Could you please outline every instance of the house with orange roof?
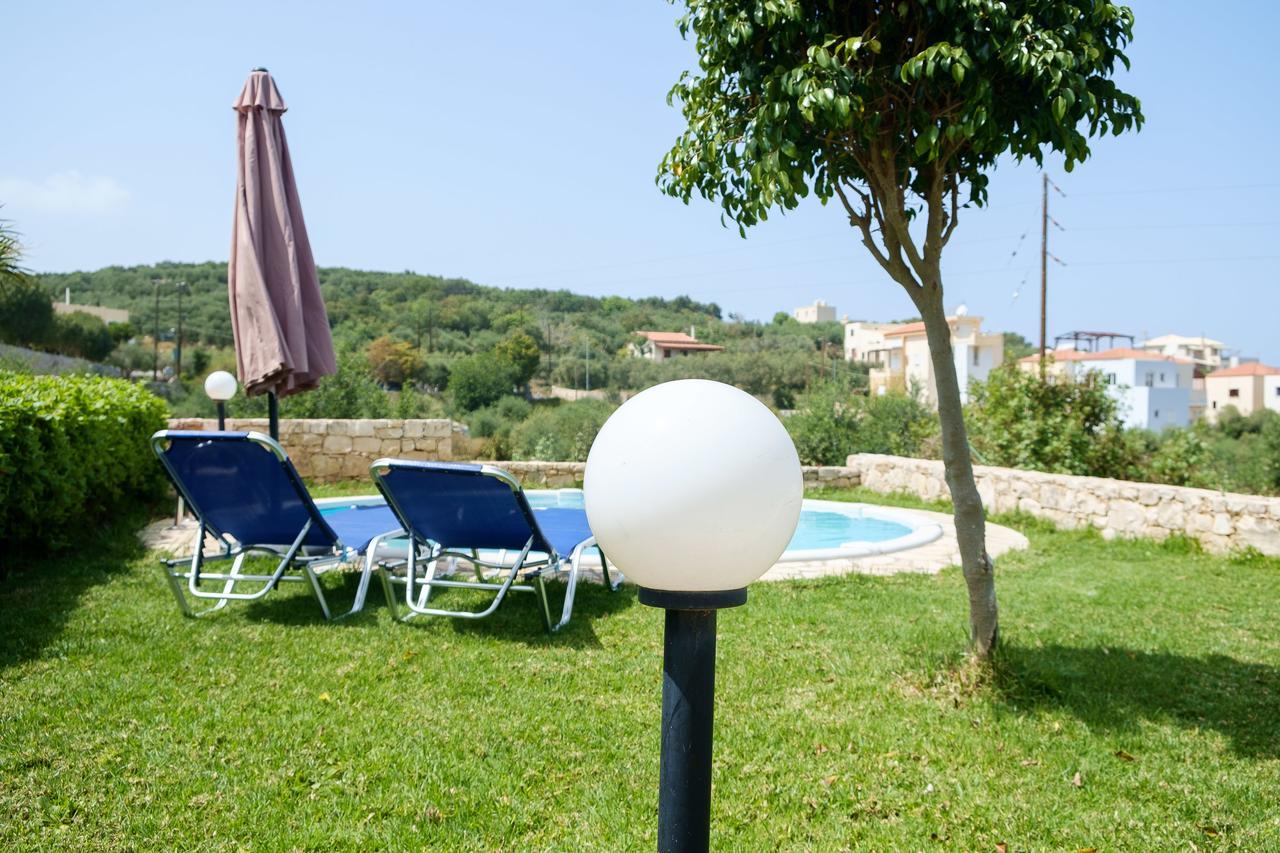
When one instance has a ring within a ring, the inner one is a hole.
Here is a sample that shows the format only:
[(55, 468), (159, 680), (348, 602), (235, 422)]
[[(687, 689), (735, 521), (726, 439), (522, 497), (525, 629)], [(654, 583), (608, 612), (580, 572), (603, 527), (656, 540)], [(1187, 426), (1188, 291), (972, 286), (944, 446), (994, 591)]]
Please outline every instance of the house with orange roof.
[[(891, 391), (918, 391), (923, 402), (936, 408), (936, 385), (931, 357), (923, 322), (889, 324), (857, 321), (845, 323), (845, 360), (865, 362), (871, 365), (870, 378), (871, 394), (881, 394)], [(950, 327), (954, 361), (963, 401), (967, 401), (968, 386), (972, 380), (985, 380), (990, 371), (1004, 362), (1003, 334), (981, 332), (981, 317), (958, 312), (947, 319)]]
[(656, 362), (661, 362), (674, 357), (687, 356), (691, 354), (723, 351), (724, 347), (698, 341), (694, 335), (681, 332), (638, 331), (633, 334), (639, 337), (630, 344), (630, 352), (633, 357), (644, 357)]
[[(1126, 347), (1119, 347), (1097, 352), (1068, 348), (1058, 349), (1049, 354), (1048, 376), (1074, 381), (1093, 371), (1099, 373), (1109, 393), (1118, 404), (1125, 427), (1160, 431), (1173, 427), (1185, 427), (1191, 423), (1194, 395), (1193, 385), (1195, 364), (1192, 360)], [(1019, 360), (1019, 369), (1031, 372), (1040, 371), (1039, 354), (1034, 354)]]
[(1214, 423), (1223, 409), (1232, 406), (1243, 416), (1264, 408), (1280, 411), (1280, 369), (1252, 361), (1217, 370), (1207, 375), (1204, 380), (1207, 400), (1206, 417)]

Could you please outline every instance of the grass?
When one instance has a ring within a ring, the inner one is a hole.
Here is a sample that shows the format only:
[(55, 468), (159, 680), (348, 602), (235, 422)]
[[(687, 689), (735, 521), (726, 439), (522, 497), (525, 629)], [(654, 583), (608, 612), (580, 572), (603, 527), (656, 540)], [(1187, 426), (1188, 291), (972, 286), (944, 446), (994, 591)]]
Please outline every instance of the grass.
[[(575, 620), (560, 636), (546, 637), (529, 598), (516, 598), (485, 623), (393, 624), (376, 594), (365, 616), (329, 625), (300, 585), (199, 622), (181, 618), (154, 563), (123, 525), (78, 555), (17, 568), (0, 585), (0, 849), (224, 848), (652, 849), (654, 845), (662, 614), (636, 603), (632, 588), (613, 596), (594, 586), (580, 590)], [(1203, 555), (1186, 543), (1115, 542), (1014, 519), (1030, 536), (1032, 548), (999, 561), (1003, 646), (995, 666), (977, 669), (964, 662), (965, 595), (958, 573), (754, 585), (748, 606), (721, 614), (713, 843), (716, 849), (1042, 849), (1280, 849), (1280, 633), (1280, 563)], [(337, 596), (354, 593), (354, 579), (329, 576)]]

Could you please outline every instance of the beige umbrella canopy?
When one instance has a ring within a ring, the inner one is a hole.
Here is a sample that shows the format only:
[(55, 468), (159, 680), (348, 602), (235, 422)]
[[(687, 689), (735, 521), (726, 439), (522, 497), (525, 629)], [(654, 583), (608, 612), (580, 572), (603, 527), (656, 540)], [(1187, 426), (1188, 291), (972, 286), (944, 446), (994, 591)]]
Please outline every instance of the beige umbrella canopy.
[(315, 264), (306, 231), (282, 121), (287, 106), (266, 69), (254, 69), (235, 104), (238, 126), (238, 168), (232, 245), (228, 269), (228, 287), (239, 377), (248, 395), (271, 393), (282, 396), (314, 388), (321, 376), (336, 373), (333, 345)]

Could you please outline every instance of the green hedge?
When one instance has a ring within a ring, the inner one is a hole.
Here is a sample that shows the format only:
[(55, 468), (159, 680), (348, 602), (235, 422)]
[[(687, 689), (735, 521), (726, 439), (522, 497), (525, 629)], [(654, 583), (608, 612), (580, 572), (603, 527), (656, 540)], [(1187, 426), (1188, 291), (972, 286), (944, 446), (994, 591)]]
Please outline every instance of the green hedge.
[(165, 426), (165, 403), (144, 388), (121, 380), (89, 376), (35, 376), (0, 370), (0, 539), (7, 547), (24, 548), (38, 542), (55, 549), (73, 543), (87, 527), (98, 526), (130, 502), (152, 499), (160, 494), (163, 484), (161, 469), (148, 446), (149, 435)]

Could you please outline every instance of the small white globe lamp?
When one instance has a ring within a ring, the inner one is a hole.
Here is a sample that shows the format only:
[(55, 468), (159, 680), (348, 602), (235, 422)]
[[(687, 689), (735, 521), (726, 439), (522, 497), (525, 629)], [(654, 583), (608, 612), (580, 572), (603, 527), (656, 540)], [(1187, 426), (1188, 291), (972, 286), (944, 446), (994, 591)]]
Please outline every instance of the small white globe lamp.
[(218, 428), (220, 432), (225, 429), (225, 404), (235, 395), (238, 386), (235, 377), (227, 371), (214, 371), (207, 376), (204, 383), (206, 395), (216, 403), (218, 418)]
[(666, 609), (658, 835), (660, 851), (708, 849), (710, 820), (716, 609), (744, 604), (748, 585), (775, 564), (796, 531), (803, 497), (803, 478), (796, 449), (778, 418), (758, 400), (733, 386), (706, 380), (680, 380), (651, 387), (625, 403), (604, 423), (588, 455), (584, 485), (586, 512), (595, 539), (610, 561), (640, 587), (639, 601)]

